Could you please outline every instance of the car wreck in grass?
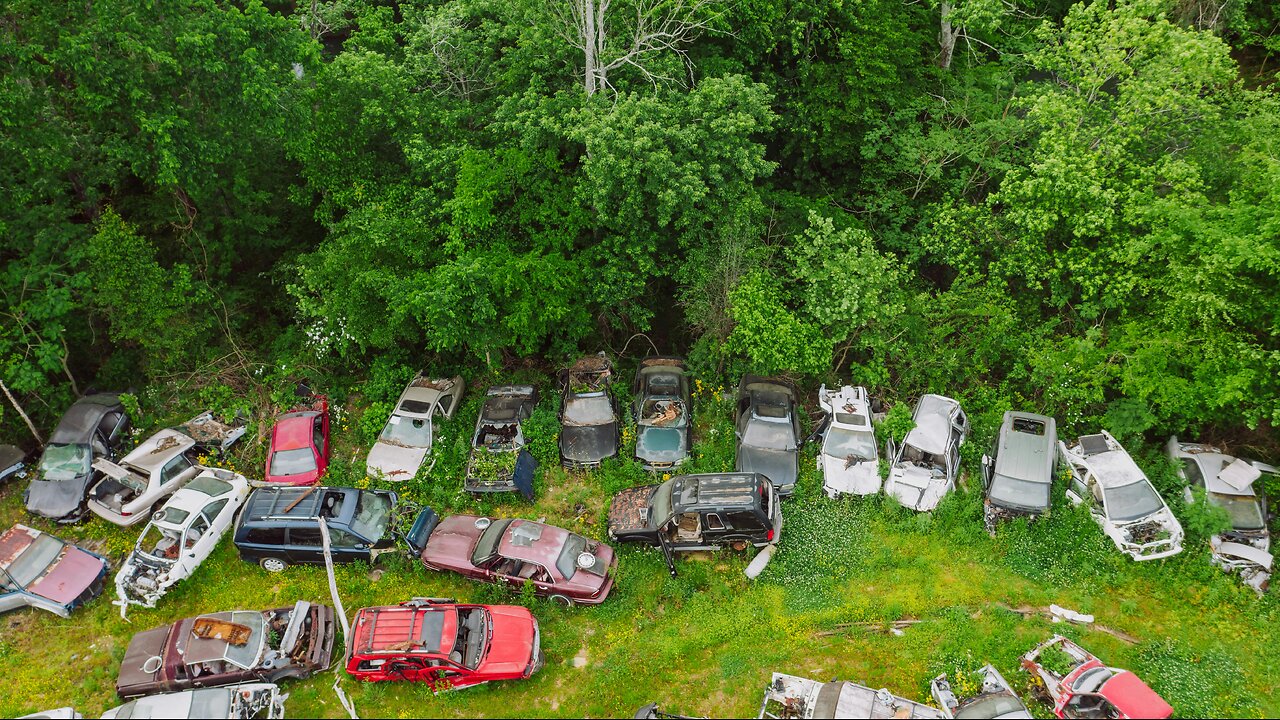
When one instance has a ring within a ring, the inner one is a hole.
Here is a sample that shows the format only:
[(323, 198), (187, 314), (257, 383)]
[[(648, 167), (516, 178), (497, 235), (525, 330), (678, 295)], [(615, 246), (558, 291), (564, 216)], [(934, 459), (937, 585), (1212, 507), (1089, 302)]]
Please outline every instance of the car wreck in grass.
[(233, 541), (242, 560), (257, 563), (267, 572), (281, 572), (291, 564), (325, 564), (320, 523), (322, 519), (328, 528), (331, 541), (330, 556), (335, 564), (358, 562), (374, 563), (380, 555), (396, 551), (397, 494), (389, 491), (338, 487), (288, 487), (277, 486), (255, 488), (246, 502), (233, 534)]
[(101, 556), (19, 523), (0, 535), (0, 613), (25, 607), (32, 607), (48, 611), (67, 618), (72, 611), (102, 593), (108, 566), (107, 560)]
[(974, 673), (977, 677), (979, 691), (972, 696), (957, 697), (945, 673), (931, 680), (931, 695), (947, 717), (965, 720), (994, 719), (1006, 720), (1029, 719), (1033, 717), (1018, 695), (994, 666), (987, 664)]
[(1121, 551), (1138, 561), (1154, 560), (1173, 556), (1182, 551), (1183, 528), (1149, 480), (1121, 445), (1105, 429), (1098, 434), (1081, 436), (1071, 446), (1059, 441), (1059, 450), (1070, 471), (1071, 477), (1066, 496), (1074, 505), (1086, 504), (1093, 518)]
[(447, 419), (452, 417), (461, 400), (466, 385), (460, 375), (449, 379), (431, 379), (419, 372), (401, 394), (390, 417), (368, 455), (366, 469), (369, 476), (385, 478), (390, 481), (405, 481), (413, 478), (431, 451), (434, 440), (434, 418), (438, 415)]
[(1271, 544), (1266, 499), (1259, 481), (1264, 473), (1273, 476), (1280, 475), (1280, 469), (1261, 462), (1236, 458), (1211, 445), (1180, 442), (1175, 435), (1166, 443), (1166, 454), (1177, 465), (1179, 475), (1185, 483), (1184, 500), (1189, 504), (1196, 502), (1198, 497), (1193, 488), (1201, 490), (1206, 501), (1226, 511), (1231, 523), (1230, 530), (1211, 536), (1211, 561), (1225, 571), (1236, 573), (1244, 583), (1260, 594), (1267, 590), (1273, 569), (1274, 559), (1270, 551)]
[(905, 437), (901, 446), (897, 448), (891, 439), (887, 441), (887, 456), (893, 459), (885, 486), (885, 493), (896, 498), (905, 506), (917, 511), (932, 511), (945, 495), (953, 490), (958, 479), (960, 470), (959, 449), (966, 440), (969, 430), (968, 418), (956, 400), (935, 394), (926, 394), (920, 398), (913, 413), (914, 427)]
[(488, 387), (476, 424), (464, 482), (464, 490), (475, 493), (517, 491), (532, 501), (534, 497), (533, 483), (537, 462), (525, 448), (526, 442), (521, 424), (530, 417), (538, 401), (538, 391), (531, 385), (504, 385)]
[(205, 614), (135, 634), (126, 650), (116, 682), (117, 695), (126, 698), (198, 687), (212, 687), (257, 681), (276, 682), (285, 678), (305, 678), (330, 666), (335, 634), (334, 610), (326, 606), (300, 601), (291, 606), (262, 611), (231, 611)]
[(834, 680), (825, 682), (774, 672), (767, 687), (758, 717), (782, 719), (883, 718), (947, 718), (943, 712), (931, 706), (894, 695), (885, 689), (877, 690), (851, 682)]
[(611, 361), (602, 353), (582, 358), (567, 370), (561, 371), (559, 378), (562, 388), (562, 402), (560, 412), (561, 429), (559, 443), (562, 464), (569, 469), (598, 467), (603, 460), (616, 456), (618, 451), (619, 420), (616, 401), (612, 392), (613, 371)]
[(106, 719), (160, 718), (202, 720), (282, 720), (285, 716), (284, 702), (288, 697), (280, 693), (278, 686), (270, 683), (247, 683), (227, 687), (207, 688), (142, 697), (106, 711), (101, 716)]
[(798, 393), (789, 381), (747, 375), (742, 378), (736, 395), (735, 416), (735, 433), (737, 440), (735, 467), (736, 472), (761, 473), (770, 479), (782, 497), (793, 494), (798, 472), (798, 453), (802, 438), (798, 414)]
[(0, 485), (15, 479), (26, 479), (28, 472), (28, 460), (29, 454), (23, 449), (13, 445), (5, 444), (0, 444)]
[(85, 503), (88, 487), (94, 476), (92, 462), (99, 458), (113, 458), (116, 447), (128, 426), (129, 418), (116, 393), (97, 393), (78, 399), (61, 419), (50, 438), (37, 465), (35, 476), (23, 495), (26, 509), (33, 514), (63, 522), (79, 522), (87, 513)]
[(1052, 704), (1055, 715), (1060, 718), (1169, 718), (1172, 714), (1173, 708), (1134, 674), (1126, 670), (1108, 667), (1096, 657), (1073, 642), (1059, 635), (1055, 635), (1023, 656), (1021, 665), (1041, 683)]
[(657, 356), (642, 360), (636, 373), (633, 389), (637, 427), (635, 457), (647, 471), (665, 471), (678, 467), (689, 458), (692, 441), (692, 409), (687, 367), (681, 357)]
[(844, 386), (833, 392), (822, 384), (818, 394), (819, 405), (826, 414), (822, 448), (817, 460), (817, 468), (822, 473), (824, 491), (833, 500), (843, 495), (869, 495), (878, 493), (882, 487), (878, 466), (878, 452), (872, 421), (872, 409), (866, 387)]
[(982, 468), (985, 492), (984, 509), (984, 521), (987, 531), (993, 533), (1000, 522), (1017, 517), (1037, 517), (1049, 511), (1051, 500), (1051, 493), (1058, 452), (1055, 420), (1050, 417), (1025, 412), (1009, 411), (1004, 414), (992, 455), (983, 455)]
[(271, 431), (264, 480), (268, 483), (277, 483), (287, 485), (314, 485), (320, 481), (327, 469), (331, 450), (330, 443), (330, 421), (328, 401), (324, 396), (312, 395), (304, 388), (299, 388), (299, 394), (307, 396), (305, 400), (278, 417)]

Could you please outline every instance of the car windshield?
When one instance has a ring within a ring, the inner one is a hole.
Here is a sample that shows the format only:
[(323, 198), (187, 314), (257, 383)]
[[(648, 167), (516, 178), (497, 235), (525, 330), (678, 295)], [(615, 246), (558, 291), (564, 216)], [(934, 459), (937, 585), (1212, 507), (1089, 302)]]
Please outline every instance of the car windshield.
[(48, 445), (39, 462), (39, 475), (47, 480), (59, 481), (72, 480), (90, 473), (91, 453), (89, 446), (76, 444)]
[(1025, 707), (1018, 698), (1008, 695), (993, 695), (984, 698), (980, 698), (966, 705), (957, 712), (955, 718), (962, 719), (999, 718), (1017, 712), (1026, 712)]
[(283, 476), (303, 474), (316, 470), (316, 459), (311, 449), (307, 448), (277, 451), (272, 456), (270, 474), (274, 476)]
[(748, 423), (746, 430), (742, 438), (741, 444), (759, 448), (788, 451), (797, 449), (791, 423), (781, 423), (774, 421), (756, 421)]
[(673, 486), (677, 480), (673, 479), (665, 482), (657, 488), (651, 498), (650, 517), (652, 524), (656, 526), (666, 521), (672, 514), (671, 502)]
[(393, 415), (384, 428), (379, 438), (381, 442), (408, 447), (424, 448), (431, 446), (432, 436), (432, 428), (429, 419), (413, 418)]
[(992, 482), (989, 495), (991, 500), (998, 505), (1037, 510), (1048, 508), (1051, 483), (1037, 483), (1001, 475), (995, 475)]
[(375, 542), (383, 538), (391, 516), (392, 503), (390, 498), (381, 494), (367, 491), (360, 493), (356, 508), (356, 514), (350, 526), (353, 531), (364, 538)]
[(41, 576), (56, 559), (64, 547), (64, 543), (56, 538), (49, 535), (41, 534), (12, 562), (5, 567), (9, 575), (0, 574), (0, 580), (5, 590), (12, 591), (24, 588)]
[(1260, 498), (1252, 496), (1240, 496), (1215, 493), (1209, 493), (1209, 499), (1213, 504), (1223, 508), (1228, 512), (1234, 530), (1253, 530), (1264, 529), (1266, 525), (1262, 510), (1262, 503)]
[(497, 555), (497, 549), (502, 537), (513, 520), (507, 519), (492, 522), (479, 538), (472, 555), (472, 565), (478, 565)]
[[(149, 524), (140, 538), (137, 545), (138, 551), (150, 557), (170, 564), (177, 558), (179, 550), (179, 533), (172, 530), (163, 529), (153, 524)], [(173, 509), (166, 509), (166, 519), (170, 519), (168, 516)]]
[(1105, 489), (1106, 509), (1108, 517), (1114, 521), (1122, 522), (1140, 519), (1159, 511), (1164, 504), (1148, 482), (1136, 482), (1127, 485)]
[(852, 456), (859, 460), (872, 460), (876, 458), (876, 448), (873, 436), (869, 433), (852, 431), (834, 427), (829, 430), (823, 446), (823, 452), (830, 457), (841, 459), (846, 459)]
[(574, 398), (566, 402), (564, 409), (564, 423), (568, 425), (585, 426), (605, 425), (614, 422), (614, 415), (611, 401), (607, 395), (602, 393), (598, 395)]

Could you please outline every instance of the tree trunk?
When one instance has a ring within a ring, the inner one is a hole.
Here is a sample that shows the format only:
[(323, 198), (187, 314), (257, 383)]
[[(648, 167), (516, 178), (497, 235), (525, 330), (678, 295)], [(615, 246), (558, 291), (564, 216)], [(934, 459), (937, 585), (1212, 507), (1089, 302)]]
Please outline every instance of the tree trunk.
[(2, 380), (0, 380), (0, 388), (28, 427), (37, 441), (39, 445), (44, 446), (44, 441), (34, 425), (18, 403)]
[(949, 69), (952, 59), (956, 38), (956, 34), (949, 17), (953, 9), (951, 3), (946, 0), (941, 0), (941, 21), (939, 37), (940, 49), (938, 64), (942, 69)]
[(584, 46), (584, 76), (585, 90), (588, 97), (592, 97), (597, 89), (597, 24), (595, 0), (575, 0), (581, 3), (582, 13), (582, 27)]

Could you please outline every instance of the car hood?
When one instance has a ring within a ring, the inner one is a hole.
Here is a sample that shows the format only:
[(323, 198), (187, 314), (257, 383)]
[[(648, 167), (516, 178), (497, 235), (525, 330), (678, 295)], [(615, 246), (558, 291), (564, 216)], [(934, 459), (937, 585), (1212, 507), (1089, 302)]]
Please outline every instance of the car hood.
[(490, 648), (479, 670), (485, 673), (522, 674), (532, 661), (536, 634), (534, 620), (530, 611), (522, 607), (506, 606), (488, 606), (493, 624), (493, 631)]
[(53, 519), (62, 518), (75, 512), (82, 505), (91, 476), (85, 475), (71, 480), (53, 481), (39, 479), (31, 481), (26, 494), (26, 509), (34, 514)]
[(166, 643), (172, 626), (162, 626), (133, 635), (121, 664), (116, 686), (118, 692), (125, 693), (131, 687), (156, 681), (163, 670), (152, 673), (143, 672), (142, 667), (150, 658), (157, 656), (163, 657)]
[(822, 454), (820, 456), (824, 478), (824, 486), (829, 490), (837, 493), (863, 495), (877, 494), (880, 490), (881, 480), (878, 470), (878, 463), (874, 461), (862, 461), (847, 467), (845, 459)]
[(614, 423), (607, 423), (602, 425), (586, 426), (562, 425), (560, 436), (560, 449), (563, 457), (571, 461), (582, 463), (594, 463), (613, 456), (617, 453), (617, 444), (616, 427)]
[(476, 517), (461, 515), (444, 518), (431, 533), (421, 556), (423, 561), (432, 565), (457, 569), (467, 569), (472, 567), (471, 556), (476, 543), (483, 531), (475, 526)]
[(754, 472), (764, 474), (775, 486), (782, 487), (793, 485), (796, 481), (797, 473), (797, 453), (793, 451), (782, 451), (762, 448), (746, 445), (738, 445), (736, 469), (739, 472)]
[(614, 495), (611, 501), (608, 518), (608, 528), (614, 532), (623, 532), (643, 530), (649, 527), (648, 519), (651, 500), (659, 485), (652, 485), (626, 489)]
[(938, 504), (946, 486), (946, 479), (942, 477), (935, 477), (930, 470), (913, 465), (903, 466), (892, 467), (885, 489), (886, 493), (898, 499), (903, 505), (918, 511), (930, 511)]
[(642, 460), (653, 462), (675, 462), (686, 457), (686, 439), (688, 428), (640, 427), (637, 434), (636, 443), (636, 457)]
[(45, 574), (28, 586), (27, 590), (35, 594), (63, 605), (70, 605), (101, 577), (107, 564), (101, 557), (69, 544), (58, 559), (46, 570)]
[(367, 461), (367, 471), (369, 475), (375, 477), (380, 474), (391, 480), (398, 481), (411, 479), (415, 476), (429, 449), (399, 446), (377, 441), (370, 450)]

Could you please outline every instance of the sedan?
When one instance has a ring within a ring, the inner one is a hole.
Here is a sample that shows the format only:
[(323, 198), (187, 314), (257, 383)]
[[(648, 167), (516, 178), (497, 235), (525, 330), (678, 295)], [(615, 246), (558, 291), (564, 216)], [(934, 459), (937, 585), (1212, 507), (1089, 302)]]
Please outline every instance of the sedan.
[(691, 401), (687, 369), (684, 362), (680, 358), (658, 356), (644, 359), (637, 371), (633, 389), (637, 427), (635, 456), (648, 471), (662, 471), (679, 466), (688, 459), (691, 448)]
[(328, 465), (330, 454), (330, 423), (327, 399), (322, 396), (316, 396), (309, 403), (298, 406), (278, 418), (272, 430), (265, 475), (266, 482), (293, 485), (314, 485), (323, 477)]
[(382, 477), (391, 481), (402, 481), (411, 479), (416, 475), (424, 460), (431, 453), (434, 437), (434, 415), (451, 418), (460, 401), (465, 385), (460, 375), (449, 379), (430, 379), (419, 373), (403, 391), (387, 423), (369, 453), (366, 466), (367, 473), (372, 477)]
[(801, 441), (800, 427), (797, 415), (797, 396), (794, 387), (788, 382), (747, 375), (743, 377), (737, 392), (735, 430), (738, 444), (735, 467), (737, 472), (762, 474), (769, 478), (782, 496), (792, 495), (798, 474), (798, 452)]
[(51, 436), (38, 463), (35, 477), (24, 494), (25, 507), (31, 513), (63, 522), (77, 522), (85, 517), (85, 493), (93, 477), (92, 461), (98, 458), (111, 458), (129, 423), (129, 418), (116, 393), (97, 393), (79, 399), (65, 414)]
[(0, 536), (0, 612), (26, 607), (36, 607), (67, 618), (71, 611), (99, 595), (102, 591), (108, 566), (106, 558), (24, 525), (15, 525)]

